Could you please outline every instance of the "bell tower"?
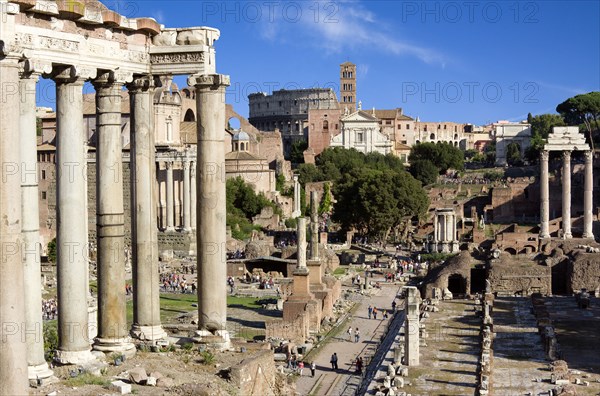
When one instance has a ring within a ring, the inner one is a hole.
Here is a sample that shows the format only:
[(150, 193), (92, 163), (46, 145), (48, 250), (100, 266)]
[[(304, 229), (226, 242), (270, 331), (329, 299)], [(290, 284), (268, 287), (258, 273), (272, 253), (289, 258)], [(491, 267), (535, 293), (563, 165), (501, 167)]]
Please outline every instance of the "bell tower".
[(343, 108), (347, 108), (353, 113), (356, 109), (356, 65), (350, 62), (345, 62), (340, 65), (340, 104)]

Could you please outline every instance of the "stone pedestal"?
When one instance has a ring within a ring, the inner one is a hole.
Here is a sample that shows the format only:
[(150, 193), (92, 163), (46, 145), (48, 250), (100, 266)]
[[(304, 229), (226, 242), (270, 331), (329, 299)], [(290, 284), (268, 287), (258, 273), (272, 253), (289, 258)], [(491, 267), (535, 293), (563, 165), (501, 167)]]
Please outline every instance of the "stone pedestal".
[(226, 328), (227, 309), (226, 266), (226, 205), (224, 136), (225, 114), (225, 87), (229, 85), (229, 76), (213, 74), (215, 75), (192, 75), (188, 80), (188, 85), (196, 87), (196, 101), (198, 118), (197, 127), (198, 154), (197, 179), (197, 229), (198, 293), (199, 326), (196, 340), (202, 343), (211, 339), (206, 337), (221, 337), (221, 345), (224, 349), (229, 346), (229, 338)]
[(156, 203), (155, 182), (156, 178), (155, 151), (154, 143), (155, 139), (153, 103), (154, 81), (151, 77), (140, 77), (127, 86), (130, 93), (131, 123), (130, 137), (131, 157), (131, 186), (132, 232), (133, 283), (134, 297), (134, 319), (130, 333), (133, 337), (145, 341), (154, 341), (168, 337), (161, 325), (160, 314), (160, 303)]
[(96, 90), (97, 122), (96, 192), (97, 200), (97, 238), (98, 254), (97, 258), (98, 278), (98, 335), (94, 343), (94, 349), (104, 352), (115, 352), (131, 355), (135, 354), (135, 347), (131, 342), (126, 324), (125, 277), (124, 209), (121, 134), (121, 90), (123, 83), (116, 81), (112, 72), (106, 72), (93, 82)]
[(420, 340), (419, 327), (419, 304), (420, 300), (418, 288), (411, 286), (406, 286), (404, 289), (406, 293), (406, 298), (405, 313), (406, 317), (405, 322), (405, 365), (410, 366), (417, 366), (420, 364), (419, 349)]

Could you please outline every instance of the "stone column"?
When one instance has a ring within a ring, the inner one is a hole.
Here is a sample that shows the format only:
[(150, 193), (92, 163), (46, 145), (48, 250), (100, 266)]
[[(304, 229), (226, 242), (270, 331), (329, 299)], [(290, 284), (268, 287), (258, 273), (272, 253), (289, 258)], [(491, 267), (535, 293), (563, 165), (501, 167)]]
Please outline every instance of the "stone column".
[(549, 227), (549, 172), (548, 168), (549, 152), (544, 150), (540, 154), (540, 202), (540, 238), (550, 238)]
[[(0, 97), (2, 98), (0, 116), (0, 163), (3, 179), (0, 185), (0, 211), (2, 218), (0, 225), (0, 232), (2, 247), (0, 251), (0, 325), (3, 333), (0, 339), (0, 395), (28, 394), (27, 344), (23, 338), (23, 330), (20, 326), (25, 322), (24, 283), (23, 263), (20, 249), (21, 241), (21, 176), (18, 165), (20, 161), (18, 147), (20, 138), (19, 117), (19, 72), (18, 64), (19, 54), (5, 53), (11, 50), (9, 42), (8, 47), (0, 46)], [(0, 18), (6, 17), (5, 9), (0, 9)], [(2, 7), (8, 3), (1, 3)]]
[(229, 76), (215, 74), (211, 75), (192, 75), (188, 80), (188, 85), (196, 87), (197, 123), (198, 176), (197, 195), (200, 199), (197, 203), (197, 234), (198, 290), (199, 328), (196, 339), (202, 343), (204, 337), (213, 335), (220, 336), (224, 347), (229, 345), (229, 335), (226, 329), (227, 292), (226, 287), (226, 192), (224, 132), (225, 118), (225, 87), (229, 85)]
[(419, 335), (419, 292), (417, 288), (413, 286), (403, 287), (406, 292), (405, 315), (405, 330), (404, 334), (405, 342), (405, 360), (404, 364), (408, 366), (417, 366), (420, 364), (419, 360), (419, 348), (420, 344)]
[(297, 264), (296, 271), (307, 272), (306, 258), (307, 254), (306, 250), (306, 218), (302, 217), (297, 219)]
[[(434, 212), (434, 222), (433, 220), (434, 226), (434, 242), (436, 242), (437, 243), (439, 239), (438, 235), (439, 229), (438, 221), (438, 217), (437, 213)], [(436, 248), (437, 250), (437, 247)]]
[(104, 352), (116, 352), (130, 355), (135, 354), (135, 347), (129, 338), (126, 320), (125, 281), (124, 204), (123, 187), (121, 131), (121, 89), (123, 84), (117, 80), (113, 72), (104, 72), (93, 82), (96, 90), (97, 126), (96, 176), (97, 239), (98, 309), (98, 335), (94, 342), (94, 349)]
[(594, 238), (593, 231), (593, 217), (592, 213), (593, 199), (593, 152), (589, 150), (584, 152), (585, 158), (585, 170), (584, 193), (584, 217), (583, 238)]
[(196, 161), (193, 161), (190, 168), (190, 220), (192, 229), (195, 230), (197, 221), (196, 214), (197, 197), (196, 190), (197, 186), (196, 179)]
[(57, 192), (57, 280), (58, 302), (58, 324), (59, 346), (54, 357), (60, 364), (80, 364), (95, 359), (90, 351), (88, 307), (87, 260), (87, 219), (86, 215), (87, 197), (86, 185), (87, 169), (87, 160), (82, 147), (87, 143), (83, 125), (83, 86), (85, 78), (72, 78), (73, 67), (57, 70), (54, 79), (56, 83), (57, 128), (56, 139), (57, 154), (56, 158)]
[(183, 161), (183, 232), (191, 232), (191, 227), (190, 188), (190, 163), (186, 157)]
[(43, 379), (50, 377), (54, 374), (45, 361), (42, 310), (40, 243), (39, 228), (39, 204), (37, 155), (36, 100), (36, 85), (40, 74), (25, 72), (20, 81), (21, 102), (20, 107), (20, 132), (21, 180), (21, 206), (23, 245), (23, 256), (25, 303), (27, 354), (29, 380)]
[(571, 151), (564, 150), (563, 153), (563, 169), (562, 192), (562, 214), (563, 238), (567, 239), (572, 238), (571, 227), (571, 168), (570, 164), (571, 158)]
[(153, 101), (154, 87), (154, 79), (149, 76), (136, 78), (132, 83), (127, 85), (130, 95), (131, 123), (130, 134), (131, 162), (130, 171), (131, 179), (132, 253), (133, 285), (133, 311), (134, 317), (130, 334), (135, 338), (146, 341), (154, 341), (168, 336), (161, 326), (160, 313), (160, 303), (156, 203), (155, 185), (156, 181), (154, 113)]
[(319, 235), (318, 212), (318, 196), (316, 191), (311, 191), (310, 195), (311, 207), (311, 235), (310, 252), (310, 256), (311, 260), (318, 260), (319, 256), (319, 250), (318, 241)]
[(293, 209), (292, 218), (296, 218), (300, 216), (301, 214), (301, 196), (300, 198), (301, 193), (300, 184), (298, 180), (298, 175), (294, 175), (293, 178), (294, 184), (294, 188)]
[(174, 231), (174, 196), (173, 173), (173, 162), (167, 160), (165, 163), (167, 177), (166, 178), (166, 231)]

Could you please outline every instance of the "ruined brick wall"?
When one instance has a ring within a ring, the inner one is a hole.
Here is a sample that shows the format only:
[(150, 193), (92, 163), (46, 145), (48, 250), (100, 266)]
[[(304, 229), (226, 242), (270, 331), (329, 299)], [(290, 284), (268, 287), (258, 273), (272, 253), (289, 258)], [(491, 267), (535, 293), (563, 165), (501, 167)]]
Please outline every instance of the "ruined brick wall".
[(275, 368), (273, 351), (269, 350), (260, 350), (253, 353), (251, 357), (246, 358), (236, 365), (231, 367), (230, 375), (230, 379), (233, 384), (238, 387), (240, 395), (249, 396), (269, 396), (278, 394), (276, 387), (275, 380), (276, 372)]
[(293, 320), (287, 321), (280, 319), (265, 322), (266, 331), (265, 332), (267, 340), (270, 338), (288, 340), (298, 343), (303, 343), (308, 334), (309, 322), (308, 314), (302, 313)]
[(525, 296), (531, 295), (532, 293), (551, 294), (551, 268), (546, 266), (538, 265), (532, 262), (526, 263), (521, 260), (515, 259), (512, 263), (493, 264), (489, 271), (489, 279), (493, 292), (502, 295), (512, 295), (519, 294)]
[(332, 137), (338, 135), (341, 131), (341, 125), (340, 121), (341, 113), (341, 109), (310, 109), (308, 116), (308, 146), (312, 151), (313, 156), (317, 156), (324, 150), (329, 147)]
[(567, 268), (567, 293), (574, 293), (579, 291), (583, 288), (593, 291), (600, 286), (600, 253), (586, 253), (582, 251), (576, 253), (574, 257), (570, 262)]
[(326, 286), (331, 292), (331, 296), (333, 303), (340, 299), (341, 295), (342, 288), (341, 287), (341, 281), (335, 277), (331, 275), (325, 275), (322, 279), (323, 282)]

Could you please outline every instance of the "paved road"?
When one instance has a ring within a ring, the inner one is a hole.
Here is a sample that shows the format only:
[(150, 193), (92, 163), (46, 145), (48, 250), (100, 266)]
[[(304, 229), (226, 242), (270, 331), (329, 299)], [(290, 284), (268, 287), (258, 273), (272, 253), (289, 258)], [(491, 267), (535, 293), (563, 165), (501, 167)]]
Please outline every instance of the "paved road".
[[(389, 318), (384, 320), (380, 313), (377, 320), (368, 318), (368, 305), (376, 306), (381, 313), (384, 309), (391, 311), (391, 303), (399, 292), (401, 286), (397, 284), (384, 283), (382, 278), (375, 277), (374, 281), (380, 281), (382, 289), (375, 289), (372, 296), (365, 296), (358, 303), (358, 308), (345, 324), (339, 336), (331, 340), (317, 352), (312, 354), (309, 360), (314, 360), (317, 366), (315, 378), (310, 377), (310, 370), (304, 370), (304, 374), (297, 382), (297, 394), (302, 395), (313, 395), (317, 396), (332, 395), (354, 395), (362, 377), (355, 373), (356, 368), (354, 362), (358, 356), (362, 356), (367, 366), (370, 357), (374, 355), (380, 340), (384, 334), (389, 322), (393, 316), (389, 314)], [(359, 343), (348, 340), (347, 329), (351, 326), (354, 332), (358, 326), (361, 335)], [(330, 357), (335, 352), (338, 356), (338, 370), (333, 372), (330, 362)]]

